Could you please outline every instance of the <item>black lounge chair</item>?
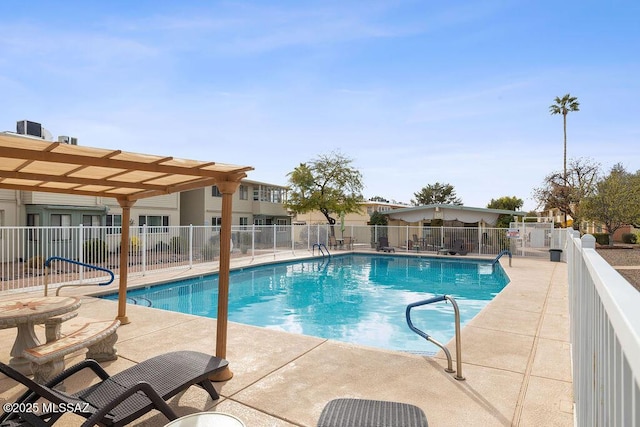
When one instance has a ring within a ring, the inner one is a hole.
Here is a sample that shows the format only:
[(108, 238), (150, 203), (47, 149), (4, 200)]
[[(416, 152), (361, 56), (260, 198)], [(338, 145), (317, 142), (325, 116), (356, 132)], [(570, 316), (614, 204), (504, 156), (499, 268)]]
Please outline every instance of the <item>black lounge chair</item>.
[(452, 246), (448, 249), (448, 253), (451, 255), (455, 255), (456, 253), (460, 255), (466, 255), (467, 253), (464, 242), (462, 239), (456, 239), (455, 241), (454, 239)]
[(341, 398), (330, 401), (324, 408), (317, 423), (317, 427), (344, 427), (348, 426), (369, 427), (428, 427), (427, 417), (421, 409), (414, 405), (404, 403), (361, 399)]
[[(97, 362), (91, 359), (85, 360), (67, 369), (44, 385), (40, 385), (7, 365), (0, 363), (0, 371), (29, 388), (15, 403), (14, 412), (4, 413), (0, 416), (0, 425), (30, 425), (39, 426), (52, 425), (63, 415), (65, 411), (55, 411), (36, 415), (29, 410), (30, 404), (38, 401), (40, 409), (44, 408), (43, 400), (60, 406), (77, 415), (88, 418), (81, 426), (92, 426), (96, 424), (111, 426), (122, 426), (131, 422), (155, 408), (161, 412), (171, 421), (178, 417), (165, 401), (194, 384), (198, 384), (207, 391), (213, 400), (217, 400), (219, 396), (209, 379), (212, 374), (225, 368), (229, 364), (226, 360), (195, 351), (178, 351), (160, 355), (144, 361), (110, 377)], [(75, 393), (70, 394), (54, 388), (72, 375), (81, 371), (88, 367), (99, 377), (101, 381)]]
[(393, 252), (395, 252), (395, 249), (393, 247), (389, 246), (388, 239), (387, 237), (379, 237), (379, 239), (376, 247), (376, 251)]

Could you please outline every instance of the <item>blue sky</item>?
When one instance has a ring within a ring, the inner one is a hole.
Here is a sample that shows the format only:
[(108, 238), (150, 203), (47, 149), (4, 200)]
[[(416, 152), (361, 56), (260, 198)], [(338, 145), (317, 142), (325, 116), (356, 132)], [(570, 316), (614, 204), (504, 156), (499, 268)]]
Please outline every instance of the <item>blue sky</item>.
[(634, 1), (361, 1), (5, 1), (0, 1), (0, 92), (2, 96), (0, 131), (15, 131), (15, 121), (25, 119), (39, 122), (53, 134), (77, 136), (80, 144), (143, 153), (254, 166), (250, 179), (285, 185), (289, 173), (299, 164), (335, 150), (352, 159), (364, 178), (364, 194), (408, 203), (422, 187), (437, 182), (452, 184), (465, 205), (483, 207), (493, 198), (515, 195), (525, 201), (524, 210), (536, 208), (533, 191), (549, 172), (562, 170), (562, 117), (548, 114), (554, 98), (569, 93), (579, 98), (581, 110), (568, 116), (568, 157), (598, 160), (605, 171), (618, 161), (633, 173), (640, 168), (640, 2)]

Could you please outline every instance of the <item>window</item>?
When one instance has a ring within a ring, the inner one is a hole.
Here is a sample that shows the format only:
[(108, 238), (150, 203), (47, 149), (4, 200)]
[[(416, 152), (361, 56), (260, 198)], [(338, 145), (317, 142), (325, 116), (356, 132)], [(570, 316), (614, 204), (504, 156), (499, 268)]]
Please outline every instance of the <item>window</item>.
[(101, 217), (98, 215), (83, 215), (82, 218), (82, 222), (83, 226), (89, 226), (87, 227), (96, 226), (100, 226), (101, 224)]
[(286, 219), (277, 219), (276, 222), (277, 227), (277, 231), (286, 231), (288, 230), (287, 226), (288, 224)]
[(242, 200), (248, 200), (248, 187), (245, 185), (240, 185), (239, 188), (239, 199)]
[(50, 220), (50, 224), (52, 227), (56, 227), (52, 232), (52, 240), (70, 240), (71, 232), (70, 234), (71, 218), (71, 214), (51, 214)]
[(90, 227), (89, 229), (84, 231), (84, 236), (85, 240), (94, 238), (98, 238), (100, 230), (97, 228), (91, 228), (94, 227), (99, 227), (101, 224), (101, 215), (82, 215), (82, 224), (86, 227)]
[(242, 230), (246, 230), (248, 225), (249, 225), (248, 218), (249, 217), (240, 217), (239, 220), (239, 225), (240, 225)]
[[(40, 225), (40, 215), (38, 214), (27, 214), (27, 227), (39, 227)], [(28, 237), (29, 241), (38, 241), (38, 232), (32, 228), (28, 228)]]
[(108, 227), (106, 231), (107, 234), (121, 234), (122, 230), (121, 231), (122, 221), (122, 215), (117, 214), (115, 215), (106, 215), (106, 226)]
[(139, 226), (141, 227), (145, 225), (147, 226), (147, 232), (151, 233), (168, 232), (169, 220), (169, 216), (149, 215), (139, 215)]
[(211, 221), (211, 225), (214, 227), (220, 227), (222, 224), (222, 218), (220, 217), (212, 217)]
[(266, 222), (264, 218), (255, 218), (254, 221), (254, 225), (265, 225)]
[(212, 186), (212, 196), (215, 197), (222, 197), (222, 194), (217, 186), (213, 185), (215, 186)]
[(256, 201), (276, 203), (282, 203), (285, 199), (285, 189), (278, 187), (273, 187), (261, 185), (257, 187), (254, 187), (253, 194), (253, 200)]

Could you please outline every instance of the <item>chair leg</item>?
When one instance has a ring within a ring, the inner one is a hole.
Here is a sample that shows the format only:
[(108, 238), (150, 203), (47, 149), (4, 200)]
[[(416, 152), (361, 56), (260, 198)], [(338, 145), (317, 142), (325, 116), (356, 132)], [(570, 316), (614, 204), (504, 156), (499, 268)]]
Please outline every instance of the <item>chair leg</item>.
[(198, 384), (207, 391), (213, 400), (217, 400), (220, 397), (218, 393), (215, 389), (211, 381), (207, 379)]

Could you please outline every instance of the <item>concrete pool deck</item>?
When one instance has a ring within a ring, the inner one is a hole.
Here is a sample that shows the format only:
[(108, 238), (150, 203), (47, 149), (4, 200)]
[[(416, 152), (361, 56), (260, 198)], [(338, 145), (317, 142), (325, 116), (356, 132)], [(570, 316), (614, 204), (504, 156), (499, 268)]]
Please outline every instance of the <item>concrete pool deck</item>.
[[(443, 354), (432, 357), (381, 350), (313, 337), (286, 333), (229, 322), (227, 355), (234, 378), (214, 385), (222, 397), (213, 402), (204, 390), (193, 387), (169, 401), (179, 415), (202, 411), (226, 412), (243, 420), (246, 426), (315, 426), (323, 407), (331, 398), (346, 397), (399, 401), (417, 405), (423, 409), (431, 426), (573, 426), (573, 416), (566, 264), (547, 260), (514, 258), (510, 268), (504, 258), (500, 261), (511, 280), (504, 290), (462, 330), (463, 382), (443, 370), (448, 365)], [(114, 373), (157, 354), (180, 349), (196, 350), (214, 354), (216, 320), (129, 305), (126, 312), (131, 323), (118, 328), (118, 360), (102, 364), (108, 372)], [(116, 317), (117, 302), (84, 296), (79, 315), (106, 319)], [(0, 402), (13, 401), (23, 390), (11, 380), (0, 376)], [(15, 337), (15, 329), (0, 330), (0, 362), (8, 362), (11, 345)], [(160, 426), (168, 422), (160, 413), (152, 412), (133, 425)], [(65, 414), (56, 425), (76, 426), (83, 420), (72, 414)], [(81, 377), (66, 383), (68, 392), (86, 386), (91, 379)], [(197, 271), (162, 273), (163, 281), (198, 272)], [(130, 279), (130, 286), (159, 280), (158, 276)], [(83, 354), (66, 359), (67, 367), (82, 359)], [(66, 289), (62, 293), (69, 296), (79, 290)], [(455, 344), (451, 343), (447, 346), (455, 358)]]

